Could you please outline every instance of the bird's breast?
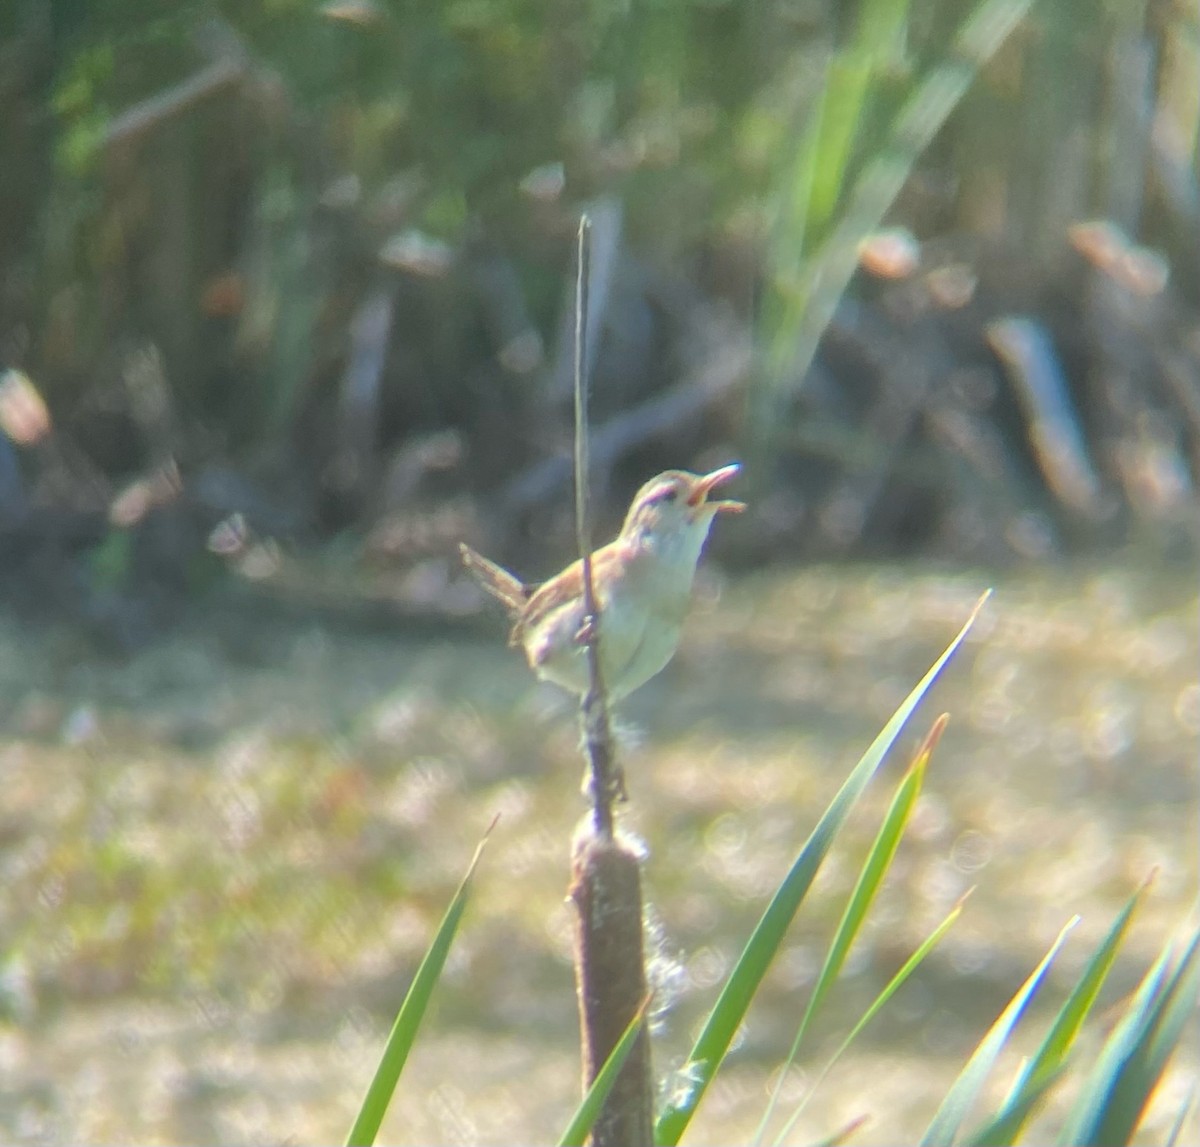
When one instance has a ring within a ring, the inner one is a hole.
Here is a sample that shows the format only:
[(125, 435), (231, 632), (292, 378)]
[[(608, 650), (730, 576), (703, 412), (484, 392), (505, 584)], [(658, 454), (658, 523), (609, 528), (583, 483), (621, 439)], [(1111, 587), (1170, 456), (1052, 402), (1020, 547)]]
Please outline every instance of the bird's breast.
[[(626, 555), (621, 575), (596, 588), (600, 615), (598, 627), (601, 672), (612, 699), (620, 699), (661, 670), (674, 654), (690, 599), (695, 563), (688, 554), (678, 555), (647, 550)], [(583, 621), (582, 600), (575, 598), (548, 612), (534, 627), (524, 629), (521, 637), (531, 667), (542, 677), (580, 694), (587, 689), (586, 650), (578, 637)]]

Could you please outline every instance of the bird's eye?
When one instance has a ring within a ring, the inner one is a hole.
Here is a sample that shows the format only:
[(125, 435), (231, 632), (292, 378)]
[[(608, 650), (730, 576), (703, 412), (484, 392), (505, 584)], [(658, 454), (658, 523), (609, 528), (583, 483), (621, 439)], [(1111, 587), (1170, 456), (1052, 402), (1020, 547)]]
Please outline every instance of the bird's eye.
[(677, 499), (678, 491), (676, 487), (672, 486), (668, 486), (660, 490), (655, 496), (653, 500), (656, 502), (671, 503)]

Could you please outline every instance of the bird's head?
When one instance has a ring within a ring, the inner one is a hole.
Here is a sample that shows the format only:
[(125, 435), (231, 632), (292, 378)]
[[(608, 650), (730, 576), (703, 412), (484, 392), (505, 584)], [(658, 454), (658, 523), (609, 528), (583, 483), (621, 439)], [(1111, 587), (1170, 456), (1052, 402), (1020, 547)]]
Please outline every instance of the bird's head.
[(740, 512), (746, 508), (742, 502), (709, 498), (713, 492), (739, 474), (740, 464), (732, 463), (704, 475), (678, 470), (665, 471), (643, 484), (632, 502), (621, 531), (622, 537), (644, 547), (659, 551), (678, 548), (695, 562), (715, 516), (722, 512)]

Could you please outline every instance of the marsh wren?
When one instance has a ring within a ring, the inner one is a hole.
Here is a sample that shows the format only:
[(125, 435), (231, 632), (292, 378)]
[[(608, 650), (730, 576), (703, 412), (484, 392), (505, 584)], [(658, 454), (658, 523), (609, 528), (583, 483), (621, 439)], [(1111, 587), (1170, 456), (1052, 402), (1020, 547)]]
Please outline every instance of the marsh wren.
[[(613, 703), (637, 689), (666, 665), (676, 650), (698, 560), (716, 514), (742, 511), (743, 502), (709, 499), (710, 493), (733, 478), (741, 468), (736, 462), (703, 475), (677, 470), (665, 471), (644, 484), (633, 499), (618, 537), (592, 554), (592, 577), (599, 618), (599, 657), (602, 680)], [(513, 622), (509, 644), (522, 647), (536, 675), (582, 696), (588, 687), (582, 562), (578, 560), (540, 586), (528, 586), (515, 576), (461, 543), (463, 562), (482, 588), (503, 603)]]

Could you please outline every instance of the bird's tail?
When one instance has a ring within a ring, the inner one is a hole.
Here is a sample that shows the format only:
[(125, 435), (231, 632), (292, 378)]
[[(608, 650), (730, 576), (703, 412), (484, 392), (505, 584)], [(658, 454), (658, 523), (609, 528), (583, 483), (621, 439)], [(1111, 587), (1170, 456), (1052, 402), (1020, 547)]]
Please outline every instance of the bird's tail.
[(530, 589), (511, 573), (478, 553), (465, 544), (460, 543), (459, 549), (465, 567), (482, 589), (501, 602), (513, 620), (518, 618), (530, 595)]

